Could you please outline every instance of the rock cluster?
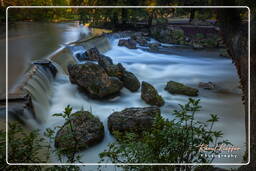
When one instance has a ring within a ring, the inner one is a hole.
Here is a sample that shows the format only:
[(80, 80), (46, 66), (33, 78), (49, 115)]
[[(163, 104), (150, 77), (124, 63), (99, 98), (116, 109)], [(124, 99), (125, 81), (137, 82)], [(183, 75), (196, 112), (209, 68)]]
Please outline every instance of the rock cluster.
[(68, 68), (69, 76), (71, 83), (76, 84), (90, 96), (95, 98), (99, 98), (112, 97), (120, 92), (123, 86), (133, 92), (138, 90), (140, 87), (140, 83), (136, 76), (132, 73), (127, 71), (119, 62), (116, 66), (110, 58), (99, 53), (99, 52), (96, 48), (92, 48), (87, 51), (88, 58), (87, 60), (93, 61), (97, 61), (98, 64), (91, 62), (87, 62), (84, 64), (77, 64), (69, 65)]

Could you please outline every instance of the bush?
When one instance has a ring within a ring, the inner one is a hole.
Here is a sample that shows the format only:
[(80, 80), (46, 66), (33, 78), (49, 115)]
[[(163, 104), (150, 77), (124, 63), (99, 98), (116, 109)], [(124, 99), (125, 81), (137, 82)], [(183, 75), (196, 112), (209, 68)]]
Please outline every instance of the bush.
[[(206, 154), (199, 151), (198, 146), (202, 144), (210, 144), (214, 146), (221, 144), (229, 144), (229, 141), (219, 141), (219, 138), (222, 137), (222, 132), (213, 130), (214, 123), (218, 121), (217, 115), (211, 114), (211, 118), (205, 123), (195, 120), (195, 114), (202, 108), (199, 105), (199, 100), (189, 99), (188, 103), (184, 105), (180, 105), (180, 109), (173, 112), (175, 119), (171, 120), (165, 119), (161, 116), (157, 116), (151, 130), (143, 132), (141, 136), (134, 133), (127, 133), (121, 136), (117, 131), (116, 133), (118, 141), (108, 145), (108, 149), (100, 154), (101, 162), (108, 159), (115, 163), (209, 163), (213, 161), (211, 160), (200, 154)], [(129, 170), (175, 170), (176, 166), (120, 166)], [(181, 169), (191, 169), (193, 166), (180, 166)], [(208, 154), (216, 154), (219, 152), (212, 151)]]
[[(11, 123), (9, 123), (8, 132), (8, 162), (11, 163), (41, 163), (46, 162), (48, 161), (41, 159), (43, 158), (39, 158), (39, 151), (45, 147), (42, 143), (43, 139), (39, 136), (38, 130), (31, 131), (29, 132), (22, 127), (19, 123), (15, 122)], [(1, 154), (0, 159), (1, 161), (0, 166), (0, 170), (41, 170), (41, 166), (12, 166), (7, 164), (6, 161), (6, 132), (1, 130), (0, 133), (0, 148)]]

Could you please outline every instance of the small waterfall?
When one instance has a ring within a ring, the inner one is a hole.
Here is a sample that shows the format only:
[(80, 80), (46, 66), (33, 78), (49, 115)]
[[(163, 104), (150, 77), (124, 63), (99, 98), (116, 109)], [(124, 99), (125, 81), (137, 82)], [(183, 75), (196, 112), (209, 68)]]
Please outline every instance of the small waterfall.
[(35, 119), (40, 122), (45, 122), (46, 117), (49, 110), (50, 103), (50, 97), (52, 93), (52, 85), (51, 85), (54, 79), (54, 75), (50, 70), (50, 69), (46, 67), (39, 64), (35, 64), (35, 69), (29, 80), (25, 83), (24, 90), (25, 90), (31, 95), (33, 107), (35, 115)]
[[(57, 74), (62, 74), (67, 75), (67, 68), (68, 64), (72, 64), (79, 63), (79, 60), (75, 57), (79, 53), (83, 53), (87, 50), (94, 47), (98, 48), (101, 53), (105, 52), (111, 48), (108, 38), (104, 36), (100, 36), (94, 37), (81, 42), (77, 42), (76, 44), (66, 45), (52, 53), (47, 59), (40, 60), (38, 61), (34, 61), (31, 69), (26, 75), (25, 79), (21, 80), (22, 82), (18, 87), (14, 93), (21, 92), (30, 96), (31, 100), (30, 101), (25, 101), (25, 105), (29, 104), (28, 110), (31, 112), (26, 112), (26, 116), (23, 118), (28, 118), (23, 122), (28, 123), (25, 121), (29, 120), (34, 120), (39, 123), (45, 123), (47, 120), (50, 107), (52, 104), (51, 100), (53, 92), (53, 82)], [(20, 118), (19, 114), (14, 113), (14, 117)]]

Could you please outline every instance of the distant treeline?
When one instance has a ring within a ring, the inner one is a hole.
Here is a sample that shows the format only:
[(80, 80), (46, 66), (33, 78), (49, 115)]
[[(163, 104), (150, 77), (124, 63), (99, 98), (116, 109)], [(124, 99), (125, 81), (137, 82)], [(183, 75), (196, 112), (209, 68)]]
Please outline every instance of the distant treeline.
[[(162, 9), (150, 8), (129, 9), (121, 8), (77, 8), (79, 9), (71, 8), (12, 8), (8, 10), (8, 19), (10, 22), (19, 21), (55, 21), (78, 20), (82, 23), (89, 23), (94, 26), (102, 26), (115, 28), (119, 27), (123, 27), (125, 28), (134, 26), (139, 23), (146, 24), (149, 26), (155, 23), (163, 23), (169, 21), (166, 19), (173, 17), (189, 17), (191, 22), (195, 17), (201, 20), (212, 19), (216, 18), (213, 9), (205, 9), (185, 8), (187, 9), (175, 8)], [(5, 8), (9, 6), (70, 6), (68, 5), (77, 6), (131, 6), (189, 6), (198, 5), (202, 6), (207, 5), (221, 5), (221, 0), (217, 0), (213, 2), (210, 0), (147, 0), (143, 1), (129, 0), (108, 0), (110, 1), (96, 0), (92, 1), (88, 0), (3, 0), (1, 4), (1, 13), (5, 14)], [(232, 0), (233, 4), (244, 5), (250, 5), (250, 0)], [(1, 15), (0, 18), (1, 22), (5, 22), (5, 15)]]

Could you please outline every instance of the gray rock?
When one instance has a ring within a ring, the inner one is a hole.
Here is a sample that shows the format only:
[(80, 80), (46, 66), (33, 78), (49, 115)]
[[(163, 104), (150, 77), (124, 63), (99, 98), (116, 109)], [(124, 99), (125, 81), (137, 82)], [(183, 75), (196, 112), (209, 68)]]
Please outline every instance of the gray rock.
[(69, 76), (71, 83), (76, 84), (83, 89), (86, 93), (92, 97), (97, 98), (102, 98), (117, 94), (123, 86), (123, 83), (117, 78), (114, 80), (111, 78), (109, 76), (106, 72), (100, 65), (88, 62), (88, 63), (83, 64), (79, 64), (69, 65), (68, 68)]
[(72, 132), (71, 129), (70, 124), (67, 122), (59, 129), (56, 135), (55, 140), (55, 146), (60, 149), (64, 152), (69, 151), (73, 149), (75, 149), (75, 145), (79, 151), (85, 149), (102, 141), (104, 137), (104, 127), (102, 123), (100, 120), (87, 111), (80, 111), (75, 113), (71, 116)]
[(130, 49), (136, 49), (137, 48), (136, 45), (136, 41), (132, 39), (120, 39), (118, 43), (118, 46), (124, 46)]
[(173, 81), (169, 81), (166, 86), (165, 89), (166, 90), (170, 93), (173, 94), (180, 94), (190, 96), (198, 96), (198, 90), (194, 88), (192, 88), (183, 84)]
[(161, 45), (160, 43), (150, 43), (149, 45), (148, 43), (150, 50), (157, 51)]
[(157, 107), (146, 107), (142, 108), (127, 108), (119, 112), (115, 112), (111, 114), (108, 118), (108, 127), (111, 133), (115, 131), (124, 132), (132, 132), (139, 133), (144, 130), (150, 129), (153, 123), (154, 119), (157, 115), (160, 115), (160, 109)]
[(150, 84), (144, 81), (142, 83), (141, 94), (141, 98), (147, 103), (151, 105), (162, 106), (163, 106), (165, 102), (164, 102), (163, 98), (159, 95), (156, 89)]
[(200, 82), (198, 86), (200, 87), (198, 88), (208, 89), (206, 90), (211, 90), (215, 88), (216, 86), (214, 83), (210, 82), (206, 83), (204, 82)]
[(126, 71), (125, 72), (124, 70), (123, 75), (121, 79), (123, 81), (124, 85), (124, 87), (128, 89), (133, 92), (137, 91), (140, 87), (140, 83), (138, 79), (133, 73)]

